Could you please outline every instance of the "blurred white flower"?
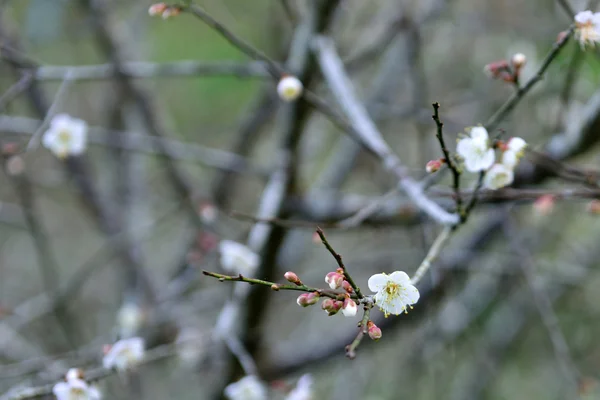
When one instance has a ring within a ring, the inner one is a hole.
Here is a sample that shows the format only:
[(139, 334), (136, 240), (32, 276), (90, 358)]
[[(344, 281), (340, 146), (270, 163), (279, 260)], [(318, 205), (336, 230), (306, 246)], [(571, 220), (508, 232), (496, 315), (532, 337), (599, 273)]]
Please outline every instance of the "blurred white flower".
[(495, 190), (509, 185), (513, 182), (514, 176), (512, 167), (502, 164), (494, 164), (487, 172), (484, 178), (484, 187), (488, 189)]
[(65, 375), (65, 377), (66, 381), (75, 380), (80, 380), (84, 378), (84, 374), (82, 370), (78, 368), (72, 368), (68, 370), (68, 371)]
[(600, 41), (600, 13), (593, 13), (588, 10), (576, 14), (574, 18), (577, 29), (576, 32), (576, 37), (579, 41), (582, 48), (587, 46), (594, 47), (596, 43)]
[(457, 146), (457, 153), (463, 158), (466, 169), (471, 172), (477, 172), (486, 170), (493, 165), (495, 158), (494, 150), (489, 145), (489, 138), (487, 130), (483, 127), (473, 127), (470, 132), (470, 136), (459, 140)]
[(263, 382), (253, 375), (249, 375), (242, 378), (242, 379), (227, 386), (224, 391), (225, 396), (230, 400), (267, 400), (268, 398), (267, 388)]
[(113, 344), (103, 358), (103, 368), (110, 369), (114, 368), (120, 371), (123, 371), (133, 367), (143, 359), (145, 350), (144, 341), (141, 337), (134, 337), (132, 338), (124, 339), (120, 340)]
[(180, 360), (185, 364), (189, 366), (196, 366), (205, 354), (206, 346), (207, 343), (205, 335), (197, 328), (193, 327), (186, 327), (181, 330), (176, 340), (177, 350), (177, 354)]
[(252, 275), (260, 263), (260, 257), (254, 252), (246, 246), (237, 242), (229, 240), (222, 240), (219, 245), (221, 256), (220, 262), (223, 269), (229, 273), (236, 274), (241, 274), (245, 276)]
[(279, 82), (277, 86), (277, 92), (280, 98), (285, 101), (289, 102), (293, 101), (297, 99), (302, 95), (303, 89), (303, 85), (301, 81), (297, 78), (293, 76), (283, 76)]
[(396, 271), (389, 275), (382, 273), (371, 276), (368, 281), (368, 286), (371, 291), (376, 292), (375, 297), (375, 304), (379, 306), (384, 313), (386, 317), (390, 314), (398, 315), (404, 312), (407, 312), (407, 308), (418, 301), (420, 297), (419, 291), (411, 282), (410, 277), (404, 272), (400, 271)]
[(95, 387), (87, 384), (84, 380), (78, 379), (70, 379), (66, 382), (59, 382), (55, 384), (52, 391), (58, 400), (100, 400), (102, 397), (100, 391)]
[(117, 316), (117, 323), (121, 337), (129, 337), (135, 335), (141, 327), (145, 319), (145, 314), (142, 308), (138, 305), (132, 302), (127, 302), (119, 309)]
[(524, 155), (527, 144), (523, 138), (517, 137), (512, 137), (508, 142), (506, 146), (506, 150), (502, 153), (502, 163), (509, 168), (514, 169), (517, 165), (520, 160)]
[(313, 379), (310, 374), (305, 374), (299, 378), (295, 388), (291, 390), (284, 400), (309, 400), (313, 399), (312, 391)]
[(75, 156), (80, 155), (85, 151), (87, 143), (87, 123), (79, 119), (73, 118), (66, 114), (58, 114), (51, 120), (49, 128), (44, 134), (42, 141), (43, 145), (60, 158), (64, 158), (68, 156)]

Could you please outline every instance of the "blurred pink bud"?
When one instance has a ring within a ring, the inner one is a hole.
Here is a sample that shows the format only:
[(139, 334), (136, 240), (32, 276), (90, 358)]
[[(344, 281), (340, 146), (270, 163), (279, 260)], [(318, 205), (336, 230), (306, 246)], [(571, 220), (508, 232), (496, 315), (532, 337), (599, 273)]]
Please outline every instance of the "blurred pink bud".
[(554, 196), (548, 194), (539, 197), (534, 203), (533, 207), (535, 211), (538, 215), (544, 216), (548, 215), (553, 211), (555, 200)]
[(214, 223), (217, 219), (218, 215), (218, 211), (216, 207), (212, 203), (208, 202), (204, 202), (199, 205), (198, 211), (201, 219), (204, 224), (210, 224)]
[(342, 314), (347, 317), (354, 317), (357, 313), (358, 307), (355, 301), (349, 298), (347, 298), (343, 303), (343, 305)]
[(317, 232), (314, 232), (312, 236), (312, 239), (313, 243), (318, 244), (322, 244), (321, 238), (320, 237)]
[(322, 304), (322, 309), (327, 312), (329, 316), (331, 316), (337, 314), (342, 308), (344, 303), (342, 301), (334, 300), (329, 298), (325, 300), (324, 300)]
[(596, 215), (600, 214), (600, 200), (594, 199), (587, 205), (587, 211), (592, 214), (596, 214)]
[(151, 5), (148, 10), (149, 15), (152, 16), (159, 16), (163, 14), (164, 12), (168, 7), (165, 3), (158, 3)]
[(301, 282), (298, 276), (294, 272), (290, 271), (289, 271), (284, 274), (284, 278), (288, 281), (292, 283), (299, 284), (301, 284)]
[(513, 55), (511, 59), (511, 63), (514, 69), (517, 71), (519, 70), (526, 64), (527, 60), (526, 56), (522, 53), (517, 53)]
[(439, 159), (435, 160), (430, 160), (426, 165), (426, 172), (429, 173), (433, 173), (438, 171), (442, 166), (443, 162)]
[(348, 281), (344, 280), (342, 283), (342, 287), (345, 291), (349, 293), (353, 293), (353, 289), (351, 285)]
[(317, 303), (320, 297), (318, 293), (314, 292), (312, 293), (304, 293), (297, 298), (297, 304), (303, 307), (307, 307), (311, 305), (313, 305)]
[(382, 336), (382, 333), (380, 328), (375, 325), (372, 321), (368, 321), (367, 325), (368, 329), (368, 334), (371, 339), (375, 341), (379, 340)]
[(325, 282), (328, 284), (331, 289), (335, 290), (341, 287), (344, 280), (344, 276), (341, 274), (337, 272), (331, 272), (327, 274), (325, 278)]
[(497, 79), (501, 77), (505, 72), (510, 72), (510, 68), (508, 62), (505, 60), (498, 60), (500, 61), (495, 61), (488, 64), (484, 66), (484, 72), (491, 78)]

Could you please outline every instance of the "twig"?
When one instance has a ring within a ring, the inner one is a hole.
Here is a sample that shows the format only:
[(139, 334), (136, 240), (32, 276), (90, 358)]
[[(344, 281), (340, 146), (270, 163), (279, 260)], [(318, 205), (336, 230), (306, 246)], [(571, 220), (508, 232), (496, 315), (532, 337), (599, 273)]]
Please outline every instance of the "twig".
[(431, 266), (432, 262), (436, 259), (447, 241), (450, 237), (453, 231), (453, 227), (449, 226), (445, 226), (442, 231), (437, 237), (432, 245), (429, 250), (426, 256), (423, 260), (411, 279), (411, 282), (414, 286), (418, 283)]
[(436, 136), (439, 142), (445, 161), (452, 173), (453, 177), (453, 186), (455, 193), (456, 208), (458, 213), (462, 217), (462, 197), (460, 191), (460, 177), (461, 173), (452, 158), (446, 146), (443, 136), (443, 124), (439, 117), (439, 112), (440, 104), (437, 102), (433, 104), (434, 114), (432, 117), (436, 124), (437, 130)]
[(364, 314), (361, 320), (358, 325), (359, 329), (357, 334), (354, 340), (350, 344), (345, 347), (346, 356), (350, 359), (354, 359), (356, 356), (356, 350), (362, 341), (364, 336), (368, 334), (368, 324), (370, 317), (370, 311), (373, 307), (373, 303), (368, 303), (364, 305)]
[(558, 42), (554, 43), (552, 49), (546, 56), (537, 72), (524, 86), (519, 88), (488, 120), (485, 125), (485, 127), (488, 131), (492, 131), (497, 127), (499, 123), (507, 117), (526, 94), (532, 89), (535, 84), (543, 78), (545, 72), (569, 40), (574, 33), (575, 27), (573, 24), (566, 32)]
[(346, 279), (351, 286), (354, 290), (357, 295), (358, 299), (362, 299), (364, 297), (361, 292), (359, 287), (357, 286), (348, 272), (343, 262), (341, 255), (334, 250), (327, 240), (324, 233), (321, 228), (317, 228), (316, 231), (325, 247), (329, 251), (336, 261), (340, 269), (344, 271), (344, 275)]
[(385, 169), (393, 173), (399, 181), (399, 185), (414, 202), (416, 206), (420, 208), (436, 221), (445, 225), (454, 225), (460, 220), (458, 215), (449, 213), (431, 200), (424, 194), (418, 183), (408, 176), (406, 169), (385, 141), (363, 106), (357, 99), (353, 89), (353, 85), (343, 69), (343, 65), (336, 52), (332, 40), (320, 35), (314, 42), (318, 60), (326, 80), (336, 99), (344, 111), (352, 126), (363, 142), (372, 152), (378, 156)]
[(8, 88), (0, 97), (0, 111), (3, 111), (8, 103), (12, 101), (21, 94), (29, 89), (33, 81), (31, 73), (24, 73), (18, 81)]
[(386, 202), (398, 195), (398, 190), (394, 188), (384, 195), (377, 198), (372, 202), (363, 208), (359, 210), (353, 215), (347, 218), (342, 220), (337, 224), (333, 225), (335, 226), (343, 228), (357, 227), (364, 221), (374, 214), (378, 212), (381, 206)]
[[(335, 299), (340, 299), (344, 297), (345, 293), (337, 293), (333, 291), (310, 287), (303, 284), (299, 285), (293, 284), (281, 284), (274, 282), (253, 278), (247, 278), (240, 274), (236, 276), (232, 276), (203, 270), (202, 273), (207, 276), (215, 278), (222, 282), (226, 281), (239, 282), (243, 282), (270, 287), (274, 291), (286, 290), (307, 292), (308, 293), (319, 293), (319, 295)], [(358, 294), (354, 298), (358, 298)]]

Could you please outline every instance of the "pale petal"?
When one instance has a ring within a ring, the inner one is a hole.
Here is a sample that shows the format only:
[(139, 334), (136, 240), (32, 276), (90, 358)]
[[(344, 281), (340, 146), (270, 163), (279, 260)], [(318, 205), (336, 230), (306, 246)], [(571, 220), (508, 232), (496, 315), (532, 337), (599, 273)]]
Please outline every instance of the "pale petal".
[(479, 126), (471, 128), (470, 134), (470, 137), (474, 139), (474, 140), (483, 141), (487, 142), (489, 140), (489, 136), (487, 131), (484, 127), (480, 126)]
[(68, 400), (69, 396), (70, 389), (70, 385), (66, 382), (59, 382), (54, 385), (54, 386), (52, 390), (53, 394), (56, 396), (57, 400)]
[(418, 290), (415, 286), (411, 285), (407, 285), (405, 288), (404, 298), (407, 304), (411, 305), (417, 303), (420, 297), (420, 294)]
[(466, 160), (466, 159), (470, 158), (475, 151), (475, 145), (472, 139), (468, 138), (464, 138), (458, 141), (456, 150), (458, 154)]
[(503, 153), (502, 158), (502, 164), (506, 166), (507, 168), (514, 169), (518, 163), (518, 157), (516, 152), (509, 150), (508, 150)]
[(406, 308), (406, 303), (400, 298), (394, 298), (396, 299), (391, 299), (391, 300), (380, 305), (381, 308), (385, 311), (390, 314), (397, 315), (399, 315), (405, 312)]
[(389, 280), (399, 284), (404, 285), (410, 284), (410, 278), (405, 272), (401, 271), (396, 271), (389, 275)]
[(70, 126), (73, 120), (73, 119), (70, 115), (63, 113), (59, 114), (57, 114), (51, 119), (50, 124), (51, 128), (56, 128), (63, 129)]
[(389, 280), (388, 276), (384, 274), (376, 274), (372, 276), (371, 276), (368, 281), (368, 285), (369, 289), (373, 292), (378, 292), (384, 288)]
[(100, 400), (102, 399), (102, 395), (100, 391), (97, 387), (93, 386), (90, 386), (88, 390), (88, 396), (89, 400)]
[(515, 151), (513, 152), (518, 153), (522, 151), (526, 148), (527, 144), (525, 140), (519, 137), (514, 137), (509, 140), (508, 145), (508, 150)]
[(576, 14), (574, 18), (576, 22), (580, 24), (584, 24), (593, 19), (594, 15), (591, 11), (587, 10), (580, 12)]
[(480, 164), (481, 170), (486, 170), (488, 169), (494, 164), (495, 160), (495, 153), (493, 149), (488, 149)]

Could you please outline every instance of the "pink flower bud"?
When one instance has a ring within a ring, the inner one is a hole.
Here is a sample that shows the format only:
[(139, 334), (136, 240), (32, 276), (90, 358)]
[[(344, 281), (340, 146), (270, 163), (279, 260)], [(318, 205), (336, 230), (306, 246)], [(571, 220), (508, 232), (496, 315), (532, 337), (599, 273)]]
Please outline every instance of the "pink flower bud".
[(351, 285), (348, 281), (344, 280), (342, 283), (342, 288), (348, 293), (353, 293), (353, 289)]
[(433, 173), (438, 171), (442, 166), (442, 161), (438, 159), (439, 160), (430, 160), (426, 165), (426, 172), (429, 173)]
[(284, 274), (284, 278), (288, 281), (292, 283), (299, 284), (301, 284), (301, 282), (298, 276), (293, 272), (289, 271)]
[(368, 321), (367, 325), (368, 329), (368, 334), (371, 339), (375, 341), (379, 340), (382, 336), (382, 333), (380, 328), (375, 325), (372, 321)]
[(334, 300), (330, 298), (326, 298), (321, 304), (321, 308), (325, 311), (328, 311), (333, 308)]
[(302, 293), (297, 299), (297, 304), (302, 307), (307, 307), (309, 306), (308, 301), (308, 293)]
[(541, 216), (545, 216), (550, 214), (553, 210), (555, 201), (554, 196), (549, 194), (541, 196), (534, 202), (533, 206), (535, 213)]
[(497, 79), (501, 77), (505, 73), (510, 71), (509, 65), (506, 60), (498, 60), (500, 61), (495, 61), (488, 64), (484, 66), (484, 71), (490, 78)]
[(328, 315), (331, 316), (336, 314), (342, 309), (344, 302), (338, 300), (334, 300), (330, 298), (327, 299), (322, 302), (322, 309), (327, 312)]
[(343, 304), (342, 314), (347, 317), (354, 317), (357, 313), (358, 307), (355, 301), (349, 298), (346, 298)]
[(149, 15), (152, 16), (158, 16), (163, 14), (163, 12), (169, 7), (164, 3), (158, 3), (151, 5), (148, 10)]
[(329, 285), (331, 289), (335, 290), (342, 286), (342, 284), (344, 280), (344, 276), (341, 274), (337, 272), (331, 272), (327, 274), (325, 278), (325, 282)]
[(513, 55), (511, 59), (511, 63), (514, 69), (518, 71), (519, 70), (526, 64), (527, 60), (526, 56), (522, 53), (517, 53)]
[(592, 214), (596, 214), (596, 215), (600, 214), (600, 200), (594, 199), (596, 200), (592, 200), (587, 206), (587, 211)]

